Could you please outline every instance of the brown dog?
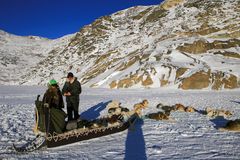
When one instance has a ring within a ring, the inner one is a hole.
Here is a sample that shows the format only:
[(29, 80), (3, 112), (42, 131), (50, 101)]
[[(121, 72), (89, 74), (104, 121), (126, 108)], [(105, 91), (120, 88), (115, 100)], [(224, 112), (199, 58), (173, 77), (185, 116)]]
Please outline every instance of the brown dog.
[(134, 105), (134, 110), (140, 117), (142, 114), (142, 109), (144, 109), (148, 107), (149, 102), (146, 100), (144, 100), (140, 103), (138, 103)]
[(239, 133), (240, 129), (240, 119), (238, 119), (234, 120), (232, 122), (232, 120), (227, 123), (225, 127), (219, 129), (221, 130), (234, 131), (238, 131)]
[(161, 105), (161, 109), (167, 114), (171, 114), (169, 113), (176, 110), (176, 107), (174, 106), (163, 105), (162, 107)]
[(175, 104), (175, 107), (177, 111), (185, 112), (186, 107), (184, 105), (180, 104)]
[(185, 112), (191, 112), (192, 113), (198, 111), (196, 109), (191, 106), (189, 106), (185, 108)]
[(176, 110), (183, 112), (192, 112), (190, 113), (195, 112), (197, 111), (197, 110), (191, 106), (185, 107), (184, 105), (180, 104), (176, 104), (175, 106)]
[(169, 115), (164, 114), (166, 113), (160, 112), (156, 112), (158, 113), (151, 113), (145, 116), (151, 119), (158, 120), (169, 120)]
[(233, 115), (232, 114), (230, 111), (221, 109), (213, 109), (209, 107), (208, 106), (205, 110), (208, 117), (213, 118), (213, 117), (222, 116), (225, 118), (227, 118)]

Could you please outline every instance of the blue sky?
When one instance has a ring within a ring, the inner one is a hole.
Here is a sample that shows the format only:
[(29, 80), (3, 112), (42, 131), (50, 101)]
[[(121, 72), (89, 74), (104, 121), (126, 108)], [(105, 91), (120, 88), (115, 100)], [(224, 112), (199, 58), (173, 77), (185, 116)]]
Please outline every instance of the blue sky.
[(57, 38), (70, 33), (74, 33), (80, 30), (82, 26), (89, 24), (97, 18), (102, 16), (111, 14), (117, 11), (138, 5), (149, 5), (160, 4), (163, 0), (0, 0), (0, 29), (13, 34), (25, 36), (28, 35), (33, 35), (45, 37), (53, 39), (53, 38)]

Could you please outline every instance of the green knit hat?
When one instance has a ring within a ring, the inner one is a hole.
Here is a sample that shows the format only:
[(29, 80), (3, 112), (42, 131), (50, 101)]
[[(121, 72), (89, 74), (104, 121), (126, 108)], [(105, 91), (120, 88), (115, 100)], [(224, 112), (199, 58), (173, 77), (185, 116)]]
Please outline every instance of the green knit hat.
[(57, 83), (58, 82), (54, 79), (52, 79), (49, 81), (49, 85), (56, 85)]

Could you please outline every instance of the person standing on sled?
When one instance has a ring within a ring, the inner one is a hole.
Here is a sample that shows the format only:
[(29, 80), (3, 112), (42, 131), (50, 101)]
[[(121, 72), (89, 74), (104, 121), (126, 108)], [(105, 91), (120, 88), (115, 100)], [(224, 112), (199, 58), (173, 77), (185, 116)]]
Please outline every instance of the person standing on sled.
[(55, 132), (58, 133), (62, 133), (65, 129), (65, 123), (66, 113), (61, 109), (64, 108), (64, 104), (61, 92), (59, 88), (58, 84), (56, 80), (52, 79), (53, 80), (50, 80), (48, 84), (48, 88), (44, 95), (43, 99), (43, 103), (45, 108), (45, 114), (48, 113), (49, 116), (45, 115), (46, 117), (45, 120), (45, 128), (47, 133), (51, 133)]
[[(68, 121), (75, 120), (76, 120), (80, 117), (78, 111), (79, 113), (79, 95), (80, 95), (82, 90), (81, 89), (81, 85), (79, 81), (78, 81), (76, 77), (74, 77), (73, 73), (69, 72), (67, 76), (67, 79), (62, 90), (62, 93), (65, 97), (66, 95), (67, 109)], [(74, 118), (73, 116), (74, 114)]]

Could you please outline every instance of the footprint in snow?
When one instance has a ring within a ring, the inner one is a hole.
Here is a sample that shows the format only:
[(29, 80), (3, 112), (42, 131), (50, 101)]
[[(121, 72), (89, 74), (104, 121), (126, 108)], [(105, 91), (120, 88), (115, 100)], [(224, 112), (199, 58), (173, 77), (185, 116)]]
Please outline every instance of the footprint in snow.
[(162, 148), (160, 146), (156, 145), (155, 145), (151, 147), (154, 151), (154, 152), (158, 153), (162, 153)]

